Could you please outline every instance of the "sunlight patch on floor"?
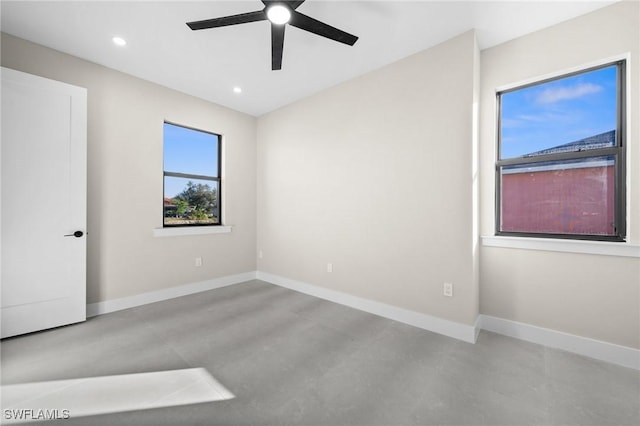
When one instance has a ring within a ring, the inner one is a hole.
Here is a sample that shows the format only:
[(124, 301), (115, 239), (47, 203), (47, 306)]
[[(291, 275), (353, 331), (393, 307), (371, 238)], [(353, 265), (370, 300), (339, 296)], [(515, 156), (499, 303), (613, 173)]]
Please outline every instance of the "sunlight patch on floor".
[(211, 402), (231, 399), (235, 396), (202, 368), (187, 369), (84, 378), (9, 385), (0, 387), (2, 407), (2, 424), (12, 424), (36, 420), (51, 420), (157, 408)]

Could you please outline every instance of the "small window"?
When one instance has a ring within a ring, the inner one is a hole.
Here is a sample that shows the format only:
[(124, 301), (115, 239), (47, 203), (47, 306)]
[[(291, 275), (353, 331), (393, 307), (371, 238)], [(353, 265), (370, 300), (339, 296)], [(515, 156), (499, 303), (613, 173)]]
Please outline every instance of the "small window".
[(626, 232), (624, 99), (625, 62), (621, 61), (553, 79), (504, 91), (498, 93), (498, 159), (496, 163), (496, 235), (505, 235), (624, 241)]
[(163, 214), (163, 223), (164, 227), (187, 226), (221, 225), (220, 187), (221, 151), (220, 135), (165, 122), (163, 130), (164, 181)]

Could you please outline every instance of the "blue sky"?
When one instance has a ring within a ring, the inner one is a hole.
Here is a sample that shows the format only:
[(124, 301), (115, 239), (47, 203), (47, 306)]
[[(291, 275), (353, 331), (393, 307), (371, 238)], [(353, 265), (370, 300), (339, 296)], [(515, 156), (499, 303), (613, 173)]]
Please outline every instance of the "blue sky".
[(616, 81), (617, 67), (611, 66), (605, 68), (505, 93), (501, 97), (501, 138), (502, 158), (511, 158), (568, 143), (611, 130), (616, 129)]
[[(218, 155), (217, 148), (219, 141), (219, 136), (170, 124), (164, 122), (164, 170), (170, 172), (185, 173), (210, 176), (218, 176)], [(191, 180), (195, 183), (206, 183), (214, 189), (216, 182), (167, 177), (165, 181), (165, 196), (171, 198), (181, 192), (188, 181)]]

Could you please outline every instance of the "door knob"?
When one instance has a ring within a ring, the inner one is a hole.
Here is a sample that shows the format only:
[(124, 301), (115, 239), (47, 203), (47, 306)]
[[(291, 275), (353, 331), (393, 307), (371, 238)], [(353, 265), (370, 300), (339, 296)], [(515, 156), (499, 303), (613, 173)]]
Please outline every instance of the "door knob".
[(79, 238), (83, 236), (84, 234), (83, 232), (78, 230), (79, 231), (76, 231), (72, 234), (67, 234), (63, 236), (67, 237), (70, 236), (75, 236), (73, 237)]

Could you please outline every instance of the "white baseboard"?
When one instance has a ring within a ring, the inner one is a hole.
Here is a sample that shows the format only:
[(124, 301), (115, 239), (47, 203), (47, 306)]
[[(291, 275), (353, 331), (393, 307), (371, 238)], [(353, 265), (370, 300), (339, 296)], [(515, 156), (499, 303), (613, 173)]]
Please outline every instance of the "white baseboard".
[(586, 356), (592, 358), (634, 369), (640, 370), (640, 350), (593, 339), (574, 335), (554, 330), (486, 315), (480, 315), (478, 322), (479, 328), (518, 339)]
[(256, 279), (256, 271), (229, 276), (208, 280), (141, 294), (102, 302), (87, 304), (87, 317), (91, 317), (134, 307), (165, 300), (228, 286)]
[(428, 315), (359, 297), (333, 290), (275, 275), (258, 271), (257, 279), (283, 287), (370, 313), (454, 338), (474, 344), (477, 336), (476, 327)]
[(180, 286), (87, 305), (87, 317), (91, 317), (169, 299), (228, 286), (256, 279), (350, 307), (430, 331), (471, 343), (476, 343), (479, 331), (484, 330), (570, 352), (630, 368), (640, 370), (640, 350), (528, 324), (481, 314), (474, 325), (467, 325), (425, 314), (370, 300), (276, 275), (258, 271), (244, 273)]

